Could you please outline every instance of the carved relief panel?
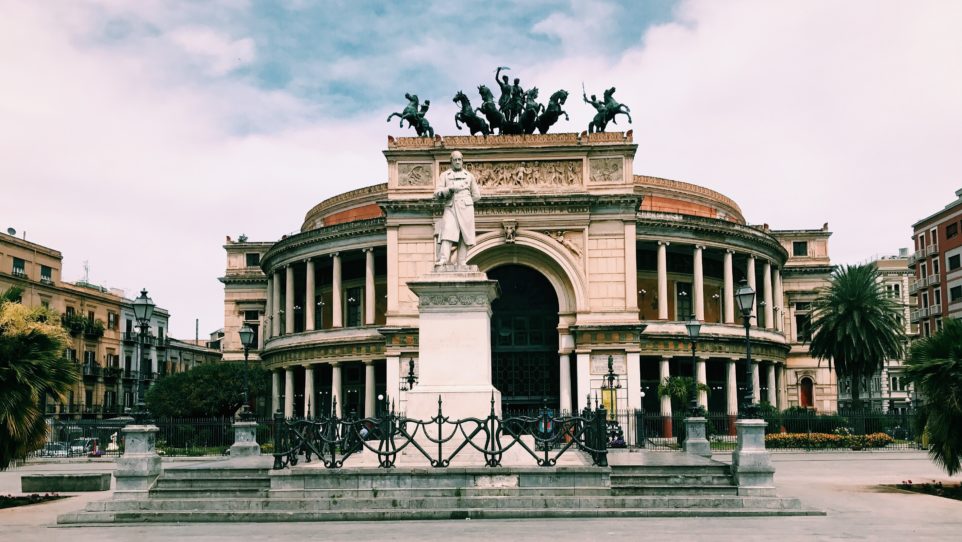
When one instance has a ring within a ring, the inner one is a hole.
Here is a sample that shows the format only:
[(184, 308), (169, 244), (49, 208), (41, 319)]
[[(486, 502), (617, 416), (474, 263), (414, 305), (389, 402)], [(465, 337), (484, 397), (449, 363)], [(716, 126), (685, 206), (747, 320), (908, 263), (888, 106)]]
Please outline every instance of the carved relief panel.
[[(511, 161), (465, 162), (465, 168), (476, 176), (483, 194), (522, 192), (551, 191), (552, 192), (578, 190), (583, 186), (583, 162), (577, 160)], [(443, 171), (449, 167), (449, 163), (441, 163), (439, 168)]]
[(428, 187), (433, 186), (432, 164), (430, 162), (418, 163), (406, 162), (408, 163), (398, 163), (398, 187)]
[(614, 184), (624, 182), (624, 159), (621, 157), (607, 157), (605, 158), (593, 158), (589, 160), (590, 182), (598, 184)]

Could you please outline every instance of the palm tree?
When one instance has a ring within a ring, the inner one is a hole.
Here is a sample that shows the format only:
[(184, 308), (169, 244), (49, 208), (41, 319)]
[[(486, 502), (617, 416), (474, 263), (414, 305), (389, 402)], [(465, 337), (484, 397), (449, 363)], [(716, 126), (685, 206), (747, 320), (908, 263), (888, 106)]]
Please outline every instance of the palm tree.
[(870, 264), (836, 268), (827, 287), (821, 290), (813, 304), (812, 337), (809, 350), (813, 357), (833, 363), (836, 374), (850, 379), (852, 383), (852, 407), (857, 410), (861, 407), (860, 390), (862, 381), (875, 375), (882, 367), (885, 359), (899, 359), (903, 355), (904, 333), (898, 317), (901, 309), (898, 303), (886, 295), (881, 285), (877, 269)]
[(942, 330), (928, 338), (913, 343), (906, 365), (906, 374), (916, 387), (915, 391), (925, 399), (925, 404), (919, 413), (921, 425), (929, 435), (930, 454), (935, 462), (941, 465), (950, 476), (962, 471), (960, 461), (962, 454), (962, 371), (962, 320), (945, 319)]
[(60, 325), (58, 315), (45, 307), (30, 308), (18, 303), (22, 290), (11, 289), (0, 294), (0, 470), (6, 469), (12, 460), (25, 457), (27, 453), (41, 448), (46, 441), (48, 429), (40, 405), (43, 394), (63, 396), (80, 377), (76, 366), (62, 357), (68, 338), (66, 332)]

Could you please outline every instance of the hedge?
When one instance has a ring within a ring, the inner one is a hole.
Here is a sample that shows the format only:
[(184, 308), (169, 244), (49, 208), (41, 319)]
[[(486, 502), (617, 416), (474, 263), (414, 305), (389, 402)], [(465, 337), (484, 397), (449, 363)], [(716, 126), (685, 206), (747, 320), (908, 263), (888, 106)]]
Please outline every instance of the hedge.
[(765, 435), (766, 448), (808, 448), (821, 449), (844, 448), (882, 448), (894, 442), (893, 438), (884, 433), (875, 433), (867, 435), (844, 435), (824, 433), (774, 433)]

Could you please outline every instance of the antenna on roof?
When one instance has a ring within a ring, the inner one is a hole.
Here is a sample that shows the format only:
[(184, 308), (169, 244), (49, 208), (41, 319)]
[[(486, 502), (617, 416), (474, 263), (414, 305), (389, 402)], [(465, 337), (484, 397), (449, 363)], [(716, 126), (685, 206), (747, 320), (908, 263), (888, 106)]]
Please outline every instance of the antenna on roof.
[(84, 281), (85, 283), (89, 283), (89, 261), (85, 260), (83, 263), (84, 273)]
[(7, 230), (6, 230), (9, 235), (14, 236), (15, 236), (17, 232), (14, 228), (10, 227), (8, 227)]

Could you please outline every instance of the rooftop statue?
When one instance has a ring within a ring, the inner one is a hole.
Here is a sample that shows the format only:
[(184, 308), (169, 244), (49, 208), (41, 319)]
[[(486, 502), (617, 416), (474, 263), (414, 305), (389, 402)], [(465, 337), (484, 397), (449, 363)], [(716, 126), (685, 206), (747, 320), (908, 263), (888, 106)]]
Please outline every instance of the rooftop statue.
[(619, 114), (625, 114), (628, 118), (628, 122), (632, 123), (629, 107), (616, 101), (613, 97), (616, 88), (612, 87), (604, 91), (604, 101), (599, 101), (595, 95), (591, 95), (590, 101), (583, 88), (583, 100), (593, 106), (597, 112), (594, 118), (589, 124), (588, 129), (589, 133), (600, 132), (604, 132), (609, 121), (617, 124), (615, 117)]
[(501, 130), (506, 121), (504, 114), (500, 110), (499, 105), (494, 102), (493, 93), (486, 85), (479, 85), (478, 90), (482, 98), (482, 106), (477, 110), (485, 115), (491, 130), (497, 129)]
[(459, 122), (464, 122), (468, 127), (472, 136), (479, 132), (484, 136), (491, 135), (491, 130), (487, 122), (482, 118), (478, 116), (469, 99), (462, 91), (459, 91), (452, 100), (461, 106), (461, 110), (455, 114), (455, 123), (458, 130), (463, 129)]
[(543, 111), (537, 119), (536, 124), (539, 133), (543, 134), (547, 133), (550, 127), (558, 121), (559, 117), (563, 114), (566, 120), (570, 120), (568, 114), (560, 107), (565, 103), (568, 96), (568, 92), (562, 89), (551, 95), (548, 106), (543, 108)]
[(524, 104), (519, 121), (521, 125), (524, 134), (533, 134), (536, 127), (536, 122), (539, 114), (544, 110), (544, 106), (536, 101), (539, 91), (536, 86), (525, 93), (524, 100)]
[(394, 116), (400, 117), (400, 121), (399, 126), (403, 128), (403, 121), (408, 121), (410, 127), (414, 127), (419, 137), (434, 137), (434, 131), (427, 120), (425, 116), (430, 106), (430, 100), (426, 100), (420, 105), (418, 96), (414, 94), (405, 93), (405, 97), (408, 101), (408, 104), (401, 113), (394, 112), (386, 118), (389, 123)]

